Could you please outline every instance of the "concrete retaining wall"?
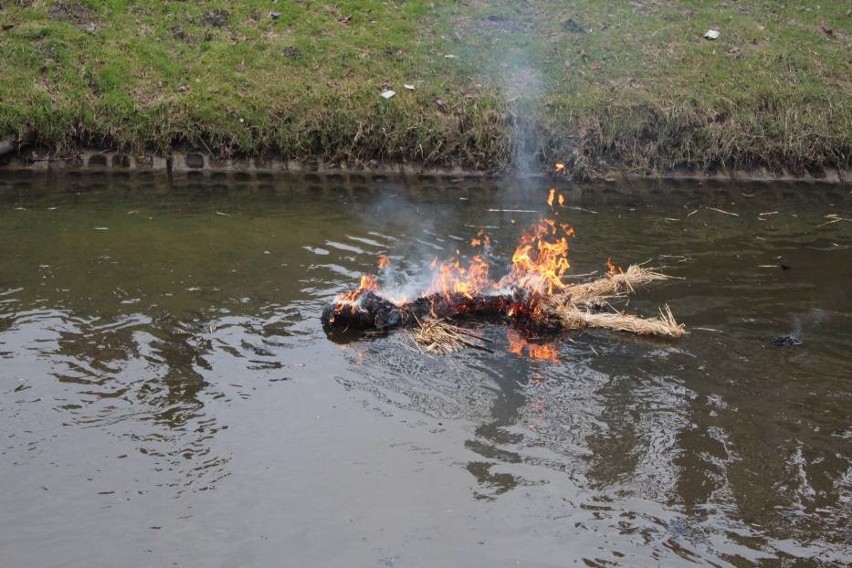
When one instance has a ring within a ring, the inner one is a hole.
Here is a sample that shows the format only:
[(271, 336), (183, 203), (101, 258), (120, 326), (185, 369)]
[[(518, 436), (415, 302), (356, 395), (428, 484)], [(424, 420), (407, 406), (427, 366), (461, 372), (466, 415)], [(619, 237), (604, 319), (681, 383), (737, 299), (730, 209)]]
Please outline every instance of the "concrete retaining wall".
[[(486, 179), (496, 177), (490, 173), (455, 169), (426, 169), (406, 164), (396, 165), (372, 164), (368, 167), (351, 168), (346, 164), (307, 163), (272, 159), (238, 159), (218, 160), (200, 152), (174, 152), (168, 157), (148, 155), (138, 156), (125, 153), (86, 151), (69, 158), (55, 159), (33, 153), (26, 157), (12, 154), (0, 157), (0, 173), (19, 171), (56, 173), (137, 173), (164, 174), (174, 179), (198, 177), (225, 180), (267, 179), (280, 176), (303, 178), (310, 182), (337, 182), (351, 179), (355, 184), (387, 179), (434, 177), (444, 178)], [(711, 175), (690, 171), (676, 171), (660, 176), (625, 175), (615, 171), (605, 177), (607, 181), (618, 181), (630, 179), (650, 179), (736, 181), (793, 181), (831, 183), (848, 183), (852, 176), (850, 171), (826, 170), (821, 177), (780, 174), (763, 170), (748, 171), (718, 172)], [(564, 177), (555, 175), (541, 174), (533, 177)]]

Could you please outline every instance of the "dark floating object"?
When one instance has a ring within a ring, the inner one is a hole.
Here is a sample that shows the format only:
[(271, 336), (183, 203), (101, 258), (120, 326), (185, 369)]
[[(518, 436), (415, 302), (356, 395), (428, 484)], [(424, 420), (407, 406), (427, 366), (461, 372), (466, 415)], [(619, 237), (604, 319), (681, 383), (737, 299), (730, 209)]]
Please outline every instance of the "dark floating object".
[(779, 266), (782, 270), (786, 271), (791, 269), (791, 266), (779, 262)]
[(779, 336), (773, 339), (771, 343), (777, 347), (795, 347), (803, 345), (803, 341), (797, 337), (792, 335), (785, 335), (783, 336)]
[(389, 331), (396, 328), (418, 326), (421, 320), (428, 318), (451, 319), (462, 317), (471, 317), (509, 319), (517, 326), (535, 328), (539, 331), (558, 331), (560, 323), (534, 315), (534, 303), (529, 299), (524, 291), (516, 289), (507, 294), (466, 296), (458, 293), (447, 295), (437, 293), (421, 297), (410, 303), (399, 306), (371, 291), (365, 292), (357, 302), (334, 302), (324, 309), (321, 316), (322, 325), (327, 332), (334, 329)]
[(666, 305), (657, 318), (641, 318), (613, 310), (605, 300), (633, 291), (636, 286), (668, 277), (649, 269), (633, 264), (627, 270), (614, 273), (593, 281), (571, 285), (562, 290), (545, 293), (521, 287), (502, 288), (498, 291), (490, 290), (469, 294), (458, 292), (427, 293), (410, 302), (396, 302), (380, 295), (374, 277), (363, 276), (359, 288), (339, 295), (321, 312), (321, 323), (330, 340), (345, 343), (363, 337), (381, 335), (398, 328), (420, 328), (422, 333), (426, 323), (473, 319), (508, 324), (528, 337), (544, 337), (564, 331), (589, 327), (674, 338), (683, 336), (684, 327), (676, 321)]

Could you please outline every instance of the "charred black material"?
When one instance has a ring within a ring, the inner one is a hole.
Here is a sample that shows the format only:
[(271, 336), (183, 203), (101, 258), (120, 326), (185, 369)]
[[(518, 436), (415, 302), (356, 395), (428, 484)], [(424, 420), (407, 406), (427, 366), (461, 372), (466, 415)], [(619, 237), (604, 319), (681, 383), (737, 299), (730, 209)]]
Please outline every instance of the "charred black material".
[(384, 330), (407, 324), (412, 326), (415, 320), (409, 310), (401, 308), (389, 301), (371, 292), (365, 292), (354, 302), (335, 302), (327, 306), (320, 317), (324, 329), (359, 329), (363, 330), (372, 329)]
[(803, 341), (799, 338), (795, 336), (791, 335), (787, 335), (783, 336), (779, 336), (775, 338), (771, 342), (773, 346), (780, 347), (797, 347), (802, 345)]
[(370, 330), (387, 331), (394, 328), (415, 326), (419, 320), (431, 317), (454, 319), (463, 317), (476, 318), (507, 318), (524, 325), (531, 325), (536, 322), (531, 304), (524, 291), (516, 290), (509, 294), (468, 296), (461, 294), (433, 294), (421, 297), (412, 302), (399, 306), (372, 292), (364, 292), (355, 302), (334, 302), (324, 309), (320, 319), (325, 330)]

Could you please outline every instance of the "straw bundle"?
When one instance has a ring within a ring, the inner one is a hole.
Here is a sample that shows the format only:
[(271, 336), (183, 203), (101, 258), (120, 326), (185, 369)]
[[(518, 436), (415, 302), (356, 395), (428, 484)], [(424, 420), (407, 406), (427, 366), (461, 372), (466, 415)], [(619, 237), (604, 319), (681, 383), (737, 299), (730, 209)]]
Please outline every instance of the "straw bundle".
[(489, 351), (482, 343), (490, 340), (442, 320), (432, 319), (419, 320), (419, 325), (411, 333), (414, 341), (422, 351), (439, 354), (445, 354), (454, 352), (466, 347), (471, 347)]
[(619, 312), (611, 313), (592, 313), (569, 304), (565, 304), (557, 313), (566, 329), (574, 329), (586, 327), (590, 327), (629, 332), (640, 335), (651, 335), (669, 337), (681, 337), (684, 333), (684, 326), (676, 321), (668, 305), (661, 308), (659, 316), (654, 318), (643, 318)]
[(565, 291), (569, 298), (570, 302), (576, 305), (590, 305), (603, 303), (608, 299), (628, 293), (632, 293), (636, 287), (655, 281), (670, 279), (670, 277), (654, 270), (637, 265), (630, 265), (626, 271), (617, 273), (589, 282), (568, 286)]
[(324, 310), (321, 319), (326, 330), (338, 328), (385, 331), (404, 326), (412, 328), (409, 334), (416, 346), (423, 353), (446, 354), (468, 347), (494, 352), (485, 345), (492, 341), (469, 330), (449, 323), (446, 318), (499, 318), (518, 328), (536, 334), (556, 333), (563, 330), (598, 328), (648, 335), (678, 338), (685, 333), (684, 325), (677, 323), (667, 304), (655, 318), (642, 318), (614, 310), (607, 301), (632, 293), (639, 286), (671, 277), (639, 265), (630, 265), (628, 269), (588, 282), (570, 285), (560, 292), (542, 297), (520, 288), (498, 294), (479, 294), (471, 296), (459, 293), (448, 296), (436, 294), (421, 297), (411, 303), (399, 305), (370, 290), (361, 294), (357, 303), (333, 303)]

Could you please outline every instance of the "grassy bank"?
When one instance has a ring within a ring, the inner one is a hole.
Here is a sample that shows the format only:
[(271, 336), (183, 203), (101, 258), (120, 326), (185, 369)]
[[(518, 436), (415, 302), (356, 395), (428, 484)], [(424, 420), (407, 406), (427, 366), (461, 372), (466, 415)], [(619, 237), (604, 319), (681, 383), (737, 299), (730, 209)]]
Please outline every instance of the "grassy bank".
[[(852, 88), (849, 52), (852, 47), (852, 16), (845, 1), (802, 7), (774, 1), (734, 2), (650, 1), (646, 2), (546, 1), (541, 2), (418, 0), (183, 2), (18, 0), (0, 2), (0, 134), (62, 155), (82, 146), (165, 153), (175, 147), (203, 149), (220, 156), (263, 155), (365, 166), (375, 161), (484, 169), (519, 168), (541, 169), (563, 160), (580, 176), (601, 175), (612, 169), (640, 173), (666, 172), (676, 168), (699, 169), (764, 167), (801, 173), (852, 166)], [(722, 33), (714, 42), (701, 37), (711, 27)], [(388, 87), (398, 94), (387, 100), (379, 96)]]

